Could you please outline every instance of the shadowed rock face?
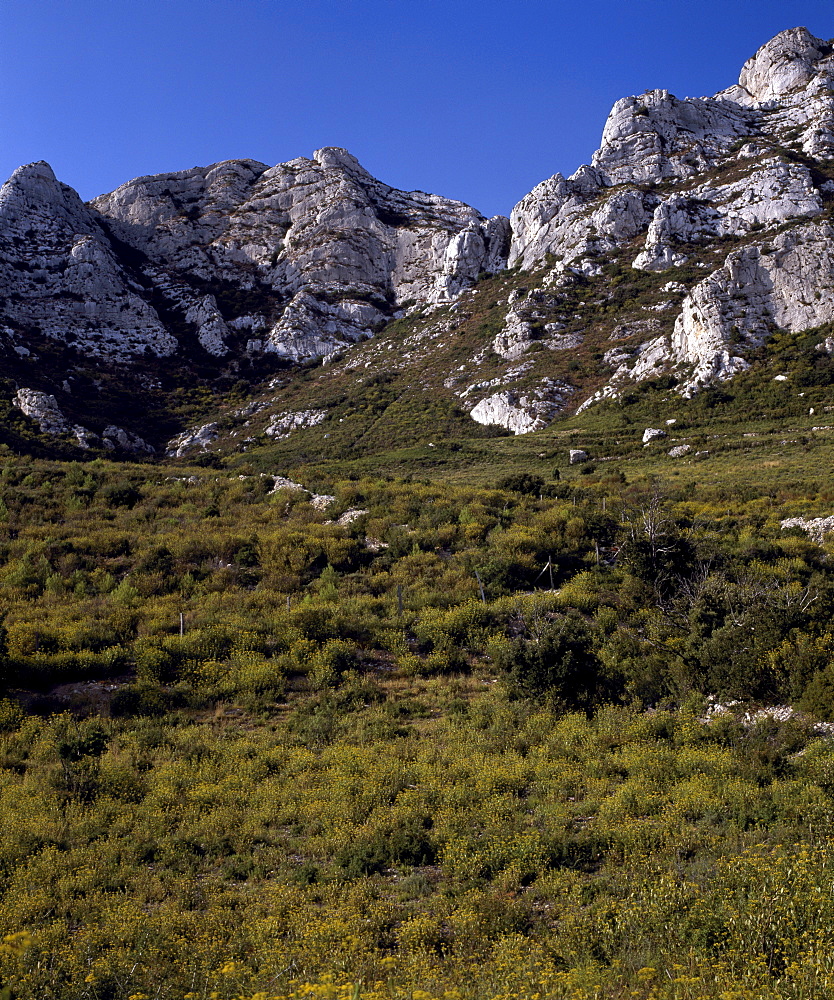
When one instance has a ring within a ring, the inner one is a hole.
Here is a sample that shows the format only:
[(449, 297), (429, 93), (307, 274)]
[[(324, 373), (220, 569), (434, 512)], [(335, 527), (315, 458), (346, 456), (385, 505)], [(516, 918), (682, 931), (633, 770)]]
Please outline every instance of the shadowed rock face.
[(4, 319), (11, 328), (9, 336), (24, 343), (28, 329), (73, 345), (85, 354), (121, 360), (149, 352), (161, 356), (197, 349), (219, 357), (236, 352), (271, 352), (295, 361), (326, 355), (370, 334), (406, 300), (429, 305), (451, 301), (483, 272), (494, 272), (505, 265), (509, 239), (507, 219), (487, 220), (467, 205), (420, 192), (403, 193), (374, 180), (345, 149), (322, 149), (310, 160), (301, 158), (272, 168), (252, 160), (237, 160), (175, 173), (138, 178), (84, 206), (73, 190), (59, 183), (45, 162), (20, 168), (0, 192), (0, 275), (7, 293)]
[(144, 290), (125, 270), (95, 215), (69, 187), (58, 182), (48, 164), (41, 162), (19, 168), (0, 190), (0, 281), (3, 296), (0, 320), (7, 345), (26, 351), (32, 331), (76, 347), (83, 355), (122, 361), (137, 354), (171, 355), (178, 346), (144, 296)]

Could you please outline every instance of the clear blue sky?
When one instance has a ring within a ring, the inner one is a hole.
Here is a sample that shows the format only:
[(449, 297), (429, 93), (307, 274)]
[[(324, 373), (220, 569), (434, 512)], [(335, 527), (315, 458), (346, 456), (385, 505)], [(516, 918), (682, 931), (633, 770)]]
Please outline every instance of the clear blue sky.
[(235, 157), (249, 157), (273, 164), (331, 145), (346, 146), (373, 175), (398, 188), (425, 190), (467, 201), (486, 214), (505, 213), (538, 182), (559, 170), (567, 174), (592, 156), (612, 102), (622, 96), (661, 86), (680, 96), (708, 95), (735, 82), (742, 62), (779, 30), (802, 24), (821, 37), (834, 37), (834, 3), (827, 0), (619, 0), (369, 0), (0, 0), (0, 129), (0, 180), (22, 163), (43, 158), (86, 199), (138, 175), (186, 168)]

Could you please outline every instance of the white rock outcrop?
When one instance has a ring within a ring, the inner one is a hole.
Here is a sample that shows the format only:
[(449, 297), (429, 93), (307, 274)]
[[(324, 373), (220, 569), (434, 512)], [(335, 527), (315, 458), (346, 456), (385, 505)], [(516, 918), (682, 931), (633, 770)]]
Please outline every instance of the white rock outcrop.
[(780, 520), (780, 527), (784, 530), (791, 528), (798, 528), (804, 531), (815, 541), (819, 544), (823, 543), (826, 535), (834, 531), (834, 515), (814, 518), (794, 517)]
[[(562, 270), (586, 271), (589, 261), (620, 250), (640, 236), (643, 245), (631, 266), (648, 271), (671, 271), (694, 260), (703, 267), (703, 252), (728, 240), (744, 242), (687, 293), (675, 321), (659, 336), (604, 353), (604, 362), (615, 369), (607, 383), (579, 407), (618, 395), (626, 385), (667, 372), (675, 373), (684, 396), (713, 381), (727, 379), (747, 369), (746, 349), (760, 345), (776, 329), (798, 332), (834, 319), (834, 232), (826, 217), (834, 196), (834, 185), (812, 162), (834, 159), (834, 55), (830, 44), (814, 37), (804, 28), (793, 28), (773, 38), (743, 65), (738, 84), (711, 97), (679, 99), (658, 89), (617, 101), (605, 125), (601, 145), (590, 163), (567, 179), (558, 174), (541, 184), (515, 207), (511, 216), (512, 240), (509, 263), (531, 268), (553, 254)], [(649, 307), (657, 312), (678, 309), (675, 298)], [(687, 291), (679, 282), (666, 282), (670, 295)]]
[[(71, 347), (87, 358), (124, 362), (143, 356), (189, 355), (197, 349), (219, 358), (235, 353), (273, 352), (292, 360), (320, 357), (373, 333), (406, 301), (435, 305), (451, 302), (482, 275), (504, 268), (509, 245), (509, 221), (503, 217), (487, 218), (463, 203), (420, 192), (400, 192), (376, 180), (344, 149), (324, 148), (312, 156), (272, 167), (250, 160), (232, 160), (206, 167), (136, 179), (86, 205), (42, 161), (19, 168), (0, 190), (0, 278), (5, 292), (0, 317), (18, 353), (31, 352), (31, 338), (44, 336)], [(249, 332), (245, 349), (239, 334)]]
[(743, 65), (738, 85), (749, 94), (751, 103), (761, 103), (775, 100), (782, 96), (807, 85), (813, 78), (817, 65), (830, 51), (829, 46), (814, 37), (803, 27), (785, 30), (759, 49), (757, 53)]
[(527, 390), (507, 389), (493, 394), (479, 401), (470, 411), (470, 415), (478, 424), (502, 426), (516, 435), (529, 433), (547, 426), (564, 407), (573, 391), (573, 387), (554, 379), (543, 379), (539, 384)]
[(286, 411), (272, 415), (265, 429), (265, 434), (269, 437), (279, 440), (288, 438), (294, 431), (302, 428), (315, 426), (321, 423), (327, 416), (327, 410), (319, 410), (309, 409), (298, 411)]
[(22, 388), (17, 391), (13, 403), (25, 414), (38, 422), (41, 432), (52, 436), (71, 435), (75, 437), (78, 445), (85, 450), (102, 445), (109, 450), (119, 450), (133, 454), (153, 454), (155, 449), (136, 434), (114, 425), (108, 425), (100, 435), (81, 425), (71, 424), (61, 410), (54, 395), (37, 390)]
[(794, 333), (834, 320), (834, 227), (827, 223), (810, 223), (779, 234), (763, 245), (752, 245), (729, 254), (724, 265), (693, 288), (676, 322), (669, 349), (669, 364), (683, 367), (688, 373), (681, 390), (687, 396), (711, 381), (727, 379), (747, 368), (747, 363), (740, 352), (743, 347), (760, 345), (777, 327)]
[(653, 441), (663, 439), (667, 437), (667, 432), (661, 429), (649, 427), (644, 430), (642, 437), (642, 442), (645, 446)]
[(42, 433), (53, 435), (69, 434), (71, 427), (59, 407), (55, 396), (41, 391), (24, 388), (18, 390), (14, 399), (14, 405), (20, 409), (26, 416), (36, 420)]
[(216, 441), (219, 436), (219, 428), (217, 422), (212, 422), (184, 431), (167, 442), (165, 454), (169, 457), (183, 457), (193, 450), (198, 449), (202, 452), (208, 451), (210, 445)]
[(30, 352), (32, 334), (70, 345), (84, 357), (124, 361), (139, 355), (169, 356), (177, 350), (177, 342), (118, 258), (116, 251), (93, 213), (72, 189), (57, 181), (48, 163), (38, 162), (19, 168), (0, 189), (0, 283), (3, 287), (2, 320), (13, 342)]

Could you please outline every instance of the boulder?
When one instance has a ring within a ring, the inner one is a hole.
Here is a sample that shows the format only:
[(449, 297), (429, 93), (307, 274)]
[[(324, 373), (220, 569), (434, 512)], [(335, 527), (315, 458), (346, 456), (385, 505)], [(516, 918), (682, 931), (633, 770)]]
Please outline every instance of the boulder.
[(667, 432), (661, 429), (649, 427), (644, 430), (642, 437), (643, 444), (646, 445), (653, 441), (663, 439), (667, 437)]
[(24, 388), (17, 390), (13, 403), (27, 416), (36, 420), (42, 433), (53, 435), (59, 435), (69, 433), (71, 428), (59, 407), (55, 396), (41, 391)]

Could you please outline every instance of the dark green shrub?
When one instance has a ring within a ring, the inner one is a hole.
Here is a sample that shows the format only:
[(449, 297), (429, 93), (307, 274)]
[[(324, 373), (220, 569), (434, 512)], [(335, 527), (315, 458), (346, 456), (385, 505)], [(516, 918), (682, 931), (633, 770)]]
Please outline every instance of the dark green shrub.
[(353, 841), (341, 848), (336, 857), (337, 864), (344, 869), (347, 875), (354, 878), (378, 872), (399, 864), (414, 866), (432, 864), (436, 860), (437, 850), (428, 833), (432, 822), (428, 818), (404, 823), (387, 830), (377, 831), (370, 835)]
[(526, 473), (510, 474), (500, 479), (499, 479), (496, 485), (498, 489), (516, 492), (523, 494), (539, 496), (544, 488), (544, 480), (542, 477)]
[(834, 721), (834, 664), (829, 664), (826, 668), (815, 673), (805, 689), (799, 701), (799, 707), (818, 718), (827, 721)]
[(165, 714), (168, 707), (168, 699), (165, 692), (160, 688), (146, 684), (136, 684), (123, 686), (115, 692), (111, 700), (110, 709), (112, 717), (141, 716), (159, 716)]
[(567, 617), (545, 624), (534, 637), (517, 639), (497, 655), (497, 664), (525, 694), (546, 697), (555, 704), (567, 710), (590, 710), (612, 696), (613, 688), (595, 651), (596, 643), (595, 636), (587, 624), (580, 618)]
[(138, 489), (130, 485), (122, 484), (112, 484), (103, 488), (100, 494), (104, 502), (111, 507), (125, 507), (131, 509), (143, 498)]

